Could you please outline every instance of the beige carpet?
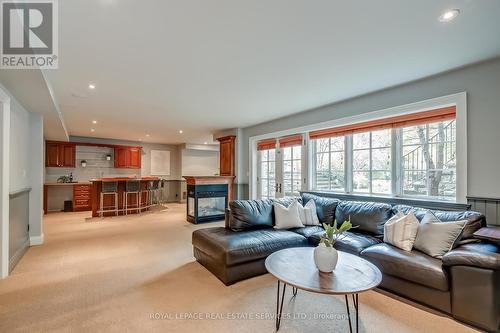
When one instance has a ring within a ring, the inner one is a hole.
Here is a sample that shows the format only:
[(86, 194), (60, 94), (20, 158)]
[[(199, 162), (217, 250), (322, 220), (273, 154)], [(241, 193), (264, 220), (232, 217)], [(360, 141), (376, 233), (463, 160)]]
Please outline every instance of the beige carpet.
[[(118, 217), (88, 220), (89, 213), (53, 213), (45, 217), (45, 244), (30, 249), (9, 277), (0, 282), (0, 332), (249, 332), (253, 333), (274, 332), (276, 281), (268, 274), (226, 287), (203, 267), (193, 260), (191, 244), (191, 232), (197, 228), (211, 225), (194, 226), (184, 221), (185, 205), (171, 204), (167, 210), (151, 212), (140, 216)], [(368, 292), (360, 296), (361, 332), (470, 332), (474, 330), (452, 320), (409, 305), (377, 292)], [(297, 298), (285, 304), (285, 315), (280, 332), (348, 332), (343, 298), (317, 295), (299, 291)]]

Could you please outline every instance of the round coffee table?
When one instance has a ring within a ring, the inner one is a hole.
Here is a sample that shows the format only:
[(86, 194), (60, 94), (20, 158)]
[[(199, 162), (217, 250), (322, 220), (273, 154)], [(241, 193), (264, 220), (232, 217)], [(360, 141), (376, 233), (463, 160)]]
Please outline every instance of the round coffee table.
[[(278, 251), (267, 257), (265, 264), (267, 271), (278, 279), (276, 318), (276, 330), (279, 330), (281, 319), (286, 287), (288, 285), (292, 286), (293, 297), (297, 296), (297, 289), (321, 294), (336, 295), (344, 295), (345, 299), (350, 331), (352, 333), (353, 329), (351, 320), (348, 295), (351, 295), (354, 305), (356, 317), (356, 332), (358, 332), (358, 327), (359, 321), (358, 317), (359, 309), (358, 294), (375, 288), (381, 283), (382, 275), (380, 271), (377, 267), (366, 260), (359, 257), (342, 251), (338, 251), (338, 262), (335, 270), (331, 273), (324, 273), (319, 271), (314, 262), (313, 256), (314, 248), (310, 247), (302, 247), (298, 248), (291, 248)], [(280, 289), (282, 283), (283, 285), (280, 301)]]

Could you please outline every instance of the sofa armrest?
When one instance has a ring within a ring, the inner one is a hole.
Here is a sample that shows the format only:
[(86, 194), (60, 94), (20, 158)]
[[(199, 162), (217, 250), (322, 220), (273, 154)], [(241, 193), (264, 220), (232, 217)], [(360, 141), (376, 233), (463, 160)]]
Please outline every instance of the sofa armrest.
[(487, 269), (496, 270), (500, 270), (500, 245), (481, 242), (476, 243), (471, 243), (460, 246), (450, 251), (443, 256), (442, 261), (444, 266), (470, 266)]

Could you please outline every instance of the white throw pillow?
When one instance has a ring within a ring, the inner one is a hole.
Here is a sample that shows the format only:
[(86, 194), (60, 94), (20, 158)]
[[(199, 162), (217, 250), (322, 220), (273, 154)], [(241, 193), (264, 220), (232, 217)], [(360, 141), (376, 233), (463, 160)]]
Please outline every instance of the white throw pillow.
[(303, 225), (321, 225), (319, 221), (319, 219), (317, 215), (316, 206), (314, 200), (310, 199), (303, 207), (299, 202), (298, 205), (299, 216)]
[(299, 203), (297, 201), (293, 201), (288, 207), (286, 207), (279, 203), (274, 203), (275, 223), (274, 228), (279, 229), (288, 229), (293, 228), (304, 227), (300, 219), (298, 207)]
[(406, 251), (411, 251), (417, 236), (419, 221), (411, 210), (406, 216), (401, 212), (399, 212), (387, 221), (384, 226), (384, 242)]

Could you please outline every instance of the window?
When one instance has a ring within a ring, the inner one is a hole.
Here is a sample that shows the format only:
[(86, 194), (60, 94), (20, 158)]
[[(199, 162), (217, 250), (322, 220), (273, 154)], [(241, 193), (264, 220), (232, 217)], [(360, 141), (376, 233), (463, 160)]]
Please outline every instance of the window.
[(353, 134), (353, 164), (352, 168), (353, 192), (377, 194), (390, 194), (392, 189), (391, 186), (391, 145), (392, 141), (390, 128), (377, 131), (360, 133)]
[(440, 122), (402, 128), (402, 194), (406, 196), (424, 196), (448, 200), (456, 198), (456, 120), (449, 120)]
[(275, 159), (276, 155), (275, 153), (275, 149), (268, 149), (259, 151), (260, 157), (259, 169), (260, 179), (260, 198), (274, 198), (275, 196), (276, 190), (275, 186), (276, 182), (275, 171)]
[(281, 152), (283, 155), (283, 181), (284, 195), (285, 197), (292, 196), (300, 196), (299, 190), (301, 189), (302, 176), (301, 175), (302, 151), (302, 147), (299, 145), (293, 146), (281, 148)]
[[(336, 127), (319, 129), (299, 134), (284, 131), (288, 136), (271, 138), (267, 136), (250, 138), (251, 144), (255, 144), (256, 149), (251, 152), (250, 187), (250, 197), (255, 198), (280, 198), (286, 196), (297, 196), (300, 190), (327, 191), (351, 194), (400, 197), (465, 202), (467, 190), (466, 99), (465, 92), (379, 111), (367, 116), (374, 120), (354, 123), (353, 119), (366, 117), (363, 115), (330, 121)], [(415, 107), (425, 111), (409, 111)]]
[(457, 196), (456, 111), (455, 106), (378, 120), (369, 122), (310, 132), (313, 152), (313, 172), (312, 189), (350, 193), (433, 198), (443, 200), (455, 200)]
[(314, 180), (315, 189), (343, 192), (345, 189), (345, 137), (340, 135), (339, 137), (321, 138), (314, 140), (315, 152), (315, 182)]

